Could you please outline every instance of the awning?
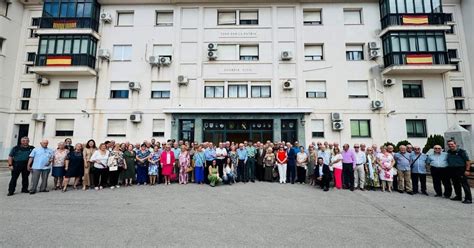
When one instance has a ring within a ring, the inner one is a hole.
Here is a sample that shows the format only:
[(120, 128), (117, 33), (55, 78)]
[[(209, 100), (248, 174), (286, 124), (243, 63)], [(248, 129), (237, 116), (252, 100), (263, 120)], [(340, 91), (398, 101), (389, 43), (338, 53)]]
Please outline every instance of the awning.
[(165, 113), (175, 114), (176, 113), (205, 113), (209, 114), (220, 113), (241, 113), (246, 114), (246, 113), (250, 114), (250, 113), (254, 114), (261, 113), (261, 114), (266, 113), (282, 113), (286, 114), (293, 113), (301, 113), (308, 114), (313, 112), (313, 109), (309, 108), (164, 108), (163, 111)]

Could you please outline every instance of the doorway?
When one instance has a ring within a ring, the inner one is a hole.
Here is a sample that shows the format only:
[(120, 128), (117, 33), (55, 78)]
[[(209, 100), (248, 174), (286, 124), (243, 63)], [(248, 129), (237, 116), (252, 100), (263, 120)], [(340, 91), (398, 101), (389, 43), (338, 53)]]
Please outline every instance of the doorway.
[(21, 138), (26, 136), (27, 138), (29, 131), (29, 124), (19, 124), (18, 127), (17, 144), (18, 145), (20, 144), (21, 140)]
[(203, 140), (206, 141), (215, 143), (229, 141), (233, 142), (240, 143), (244, 141), (252, 141), (254, 142), (259, 141), (264, 142), (267, 140), (273, 140), (273, 120), (203, 120)]

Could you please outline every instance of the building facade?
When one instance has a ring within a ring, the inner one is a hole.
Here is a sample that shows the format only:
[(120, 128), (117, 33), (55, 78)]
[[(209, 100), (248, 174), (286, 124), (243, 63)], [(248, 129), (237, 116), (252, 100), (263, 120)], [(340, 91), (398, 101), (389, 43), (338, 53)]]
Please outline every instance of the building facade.
[[(89, 139), (139, 142), (152, 137), (162, 141), (171, 138), (199, 141), (297, 140), (304, 144), (317, 140), (344, 142), (382, 143), (407, 139), (422, 146), (430, 134), (442, 134), (451, 126), (459, 124), (471, 131), (474, 120), (472, 70), (468, 57), (472, 50), (467, 41), (473, 31), (463, 23), (473, 21), (463, 13), (465, 0), (415, 0), (277, 1), (261, 3), (257, 1), (179, 1), (149, 0), (127, 1), (120, 0), (36, 1), (28, 0), (8, 4), (23, 13), (12, 29), (6, 35), (19, 36), (11, 68), (7, 70), (10, 79), (2, 78), (2, 102), (3, 154), (24, 135), (30, 136), (35, 144), (44, 137), (56, 142), (70, 136), (74, 142), (84, 142)], [(15, 37), (6, 37), (4, 44), (14, 43)], [(13, 26), (7, 23), (0, 16), (0, 25)]]

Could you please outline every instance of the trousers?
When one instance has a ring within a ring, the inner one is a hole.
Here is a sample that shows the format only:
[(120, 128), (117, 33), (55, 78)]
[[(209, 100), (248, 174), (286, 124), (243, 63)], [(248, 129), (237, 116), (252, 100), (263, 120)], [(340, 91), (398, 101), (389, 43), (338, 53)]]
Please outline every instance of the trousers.
[(47, 188), (48, 177), (50, 170), (51, 169), (44, 169), (42, 170), (38, 169), (34, 169), (32, 170), (31, 187), (30, 192), (36, 192), (40, 178), (41, 176), (41, 179), (40, 192), (45, 191)]
[(467, 178), (464, 174), (465, 170), (465, 167), (448, 167), (448, 168), (450, 172), (450, 177), (452, 182), (456, 197), (462, 197), (462, 189), (464, 190), (465, 198), (465, 200), (471, 200), (472, 202), (472, 197), (470, 187), (468, 183)]
[(346, 188), (354, 188), (354, 171), (353, 164), (351, 163), (343, 163), (343, 186)]
[(279, 164), (277, 163), (278, 170), (279, 174), (279, 182), (281, 183), (285, 183), (286, 181), (287, 164)]
[(409, 170), (406, 171), (398, 170), (397, 173), (398, 186), (398, 190), (401, 191), (412, 192), (413, 190), (411, 180), (412, 180), (411, 175), (411, 171)]
[(426, 174), (415, 173), (411, 173), (412, 183), (413, 191), (414, 193), (418, 193), (419, 191), (418, 182), (420, 182), (421, 190), (422, 194), (426, 192)]
[(253, 180), (255, 180), (255, 164), (256, 162), (255, 158), (251, 157), (249, 157), (247, 161), (248, 177), (248, 179)]
[(354, 171), (354, 187), (356, 188), (361, 187), (359, 188), (363, 189), (365, 185), (365, 171), (364, 164), (360, 164), (362, 165), (356, 165), (356, 167)]
[(240, 160), (239, 158), (238, 163), (238, 181), (245, 182), (247, 182), (249, 179), (248, 175), (247, 162), (246, 164), (245, 160)]
[[(444, 195), (446, 197), (450, 197), (452, 194), (452, 188), (447, 168), (441, 168), (431, 166), (431, 174), (433, 182), (433, 186), (437, 196), (438, 194), (439, 196)], [(443, 195), (442, 185), (444, 186), (444, 193)]]
[(19, 162), (15, 162), (13, 165), (13, 169), (11, 172), (11, 178), (9, 184), (8, 192), (10, 193), (14, 193), (16, 188), (17, 182), (18, 179), (21, 174), (22, 178), (22, 187), (21, 191), (23, 192), (27, 192), (29, 184), (28, 179), (30, 173), (27, 168), (27, 161), (23, 161)]

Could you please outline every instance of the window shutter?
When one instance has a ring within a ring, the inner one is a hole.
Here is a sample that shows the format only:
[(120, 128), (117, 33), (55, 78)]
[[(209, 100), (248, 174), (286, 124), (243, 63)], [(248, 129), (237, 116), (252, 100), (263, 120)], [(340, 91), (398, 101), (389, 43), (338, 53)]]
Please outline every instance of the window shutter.
[(240, 14), (240, 19), (243, 20), (257, 20), (258, 18), (258, 12), (256, 11), (247, 11), (245, 12), (241, 11)]
[(72, 119), (57, 119), (56, 122), (56, 131), (70, 131), (74, 130), (74, 120)]
[(78, 83), (76, 82), (61, 82), (60, 85), (60, 89), (78, 89)]
[(165, 119), (154, 119), (153, 122), (153, 127), (152, 132), (164, 132), (165, 130)]
[(173, 12), (157, 12), (157, 24), (172, 24), (173, 22)]
[(362, 52), (363, 50), (363, 45), (346, 45), (346, 51), (358, 51)]
[(307, 91), (314, 92), (326, 92), (326, 81), (307, 81)]
[(361, 11), (359, 10), (344, 10), (344, 24), (361, 24)]
[(236, 45), (220, 44), (218, 46), (218, 54), (219, 60), (237, 60), (238, 58), (237, 59)]
[(320, 22), (321, 20), (321, 13), (322, 12), (314, 10), (316, 11), (305, 11), (303, 12), (303, 16), (304, 22)]
[(109, 119), (108, 122), (108, 135), (122, 135), (126, 133), (126, 120), (124, 119)]
[(311, 131), (314, 132), (324, 132), (324, 120), (320, 119), (312, 119), (311, 122)]
[(348, 83), (348, 87), (349, 95), (352, 96), (368, 96), (368, 81), (349, 81)]
[(240, 46), (240, 56), (258, 56), (258, 46)]
[(172, 45), (154, 45), (153, 48), (153, 55), (158, 56), (171, 56), (173, 53)]
[(151, 90), (154, 91), (170, 91), (170, 82), (152, 82), (151, 86)]
[(218, 15), (218, 19), (219, 19), (218, 23), (221, 24), (236, 24), (236, 12), (219, 12)]
[(118, 24), (119, 26), (126, 25), (128, 26), (133, 25), (134, 19), (134, 13), (118, 13)]
[(322, 45), (306, 45), (305, 48), (305, 55), (308, 56), (321, 56), (322, 54)]
[(110, 89), (113, 90), (126, 90), (130, 89), (128, 87), (128, 82), (111, 82), (111, 84)]

